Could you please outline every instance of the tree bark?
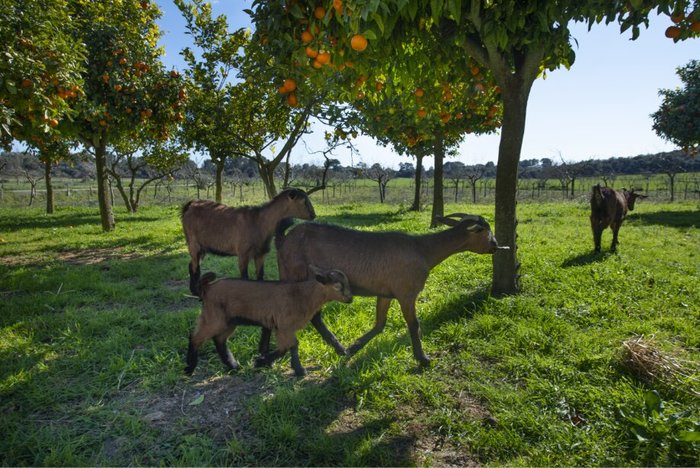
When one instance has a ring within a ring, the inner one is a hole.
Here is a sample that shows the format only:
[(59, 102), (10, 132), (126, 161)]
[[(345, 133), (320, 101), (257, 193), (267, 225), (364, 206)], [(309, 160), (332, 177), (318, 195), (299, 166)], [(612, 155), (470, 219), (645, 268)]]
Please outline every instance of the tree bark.
[(421, 191), (422, 169), (422, 162), (424, 155), (419, 155), (421, 156), (416, 156), (416, 161), (417, 165), (416, 167), (415, 178), (414, 199), (413, 204), (410, 210), (413, 211), (420, 211), (421, 205)]
[(54, 214), (54, 195), (52, 183), (52, 177), (51, 173), (52, 169), (52, 161), (50, 157), (46, 157), (44, 162), (45, 168), (45, 174), (46, 196), (46, 214)]
[(506, 81), (506, 86), (502, 86), (502, 92), (504, 111), (499, 151), (496, 179), (495, 216), (496, 236), (500, 245), (509, 246), (511, 250), (499, 250), (493, 256), (493, 270), (492, 293), (495, 296), (514, 294), (520, 291), (520, 264), (517, 257), (517, 232), (516, 201), (518, 168), (524, 133), (526, 118), (527, 102), (532, 81), (527, 83), (515, 76), (510, 76)]
[(444, 215), (444, 196), (443, 165), (445, 153), (444, 142), (441, 135), (436, 135), (436, 140), (434, 152), (434, 172), (433, 195), (433, 201), (430, 227), (437, 227), (438, 225), (435, 217)]
[(110, 196), (107, 170), (106, 165), (106, 140), (104, 136), (101, 136), (98, 145), (94, 147), (96, 167), (96, 176), (98, 187), (98, 201), (103, 232), (108, 232), (114, 229), (115, 224)]
[(223, 174), (225, 163), (225, 157), (218, 157), (214, 160), (216, 169), (215, 182), (215, 201), (218, 203), (222, 203)]

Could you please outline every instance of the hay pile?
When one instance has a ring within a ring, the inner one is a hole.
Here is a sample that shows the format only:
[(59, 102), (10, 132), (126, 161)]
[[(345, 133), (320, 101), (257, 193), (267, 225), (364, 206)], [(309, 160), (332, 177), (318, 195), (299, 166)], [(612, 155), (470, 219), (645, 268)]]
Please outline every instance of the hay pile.
[(682, 358), (679, 352), (662, 351), (658, 346), (653, 337), (638, 336), (623, 342), (622, 356), (621, 360), (624, 367), (642, 381), (652, 384), (662, 384), (674, 390), (689, 393), (696, 396), (700, 396), (700, 362), (694, 361)]

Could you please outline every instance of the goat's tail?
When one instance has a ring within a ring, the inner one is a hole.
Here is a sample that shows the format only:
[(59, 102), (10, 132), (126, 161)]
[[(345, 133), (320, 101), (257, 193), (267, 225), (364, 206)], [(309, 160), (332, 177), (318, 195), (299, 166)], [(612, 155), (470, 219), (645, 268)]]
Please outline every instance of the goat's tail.
[(216, 274), (213, 272), (208, 272), (200, 277), (198, 291), (200, 299), (204, 297), (208, 288), (212, 282), (216, 279)]
[(597, 185), (594, 185), (592, 190), (593, 190), (591, 202), (595, 205), (598, 206), (602, 206), (605, 198), (604, 194), (602, 193), (600, 184), (595, 184)]
[(286, 237), (285, 233), (288, 228), (294, 224), (294, 220), (291, 218), (284, 218), (278, 222), (275, 233), (275, 246), (277, 250), (280, 250), (283, 244)]

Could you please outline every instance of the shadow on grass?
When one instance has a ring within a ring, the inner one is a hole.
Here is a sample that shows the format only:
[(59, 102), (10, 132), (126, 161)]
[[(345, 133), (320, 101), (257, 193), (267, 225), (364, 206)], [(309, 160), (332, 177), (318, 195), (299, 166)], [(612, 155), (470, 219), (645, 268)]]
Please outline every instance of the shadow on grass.
[(405, 211), (401, 210), (388, 212), (356, 213), (351, 210), (339, 210), (340, 214), (333, 216), (325, 216), (318, 222), (329, 224), (336, 224), (353, 228), (375, 226), (379, 224), (390, 223), (400, 221), (405, 219)]
[(645, 224), (661, 225), (680, 228), (696, 227), (700, 226), (700, 210), (687, 210), (683, 211), (661, 211), (645, 213), (632, 213), (628, 215), (628, 219), (633, 222), (639, 222)]
[[(28, 216), (25, 214), (9, 214), (5, 213), (0, 220), (0, 231), (13, 232), (21, 230), (42, 229), (73, 227), (89, 225), (93, 225), (97, 227), (101, 226), (101, 220), (98, 212), (92, 213), (84, 213), (68, 212), (64, 214), (60, 213), (52, 215)], [(122, 223), (128, 223), (132, 221), (139, 222), (158, 222), (164, 219), (158, 217), (140, 216), (137, 214), (132, 217), (126, 216), (121, 216), (116, 221), (118, 226)]]
[(591, 264), (604, 261), (605, 259), (614, 254), (615, 253), (608, 250), (600, 252), (591, 251), (571, 257), (562, 262), (561, 267), (566, 268), (580, 266)]

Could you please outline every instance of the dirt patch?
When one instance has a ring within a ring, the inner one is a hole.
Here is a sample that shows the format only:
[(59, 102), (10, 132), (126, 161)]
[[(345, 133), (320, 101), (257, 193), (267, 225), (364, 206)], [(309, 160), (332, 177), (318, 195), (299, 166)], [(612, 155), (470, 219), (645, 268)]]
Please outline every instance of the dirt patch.
[(241, 432), (245, 432), (246, 404), (250, 398), (261, 394), (267, 386), (263, 375), (255, 375), (251, 377), (243, 377), (228, 374), (209, 378), (178, 386), (169, 393), (149, 394), (134, 393), (126, 396), (126, 406), (133, 408), (148, 425), (163, 432), (166, 436), (188, 432), (207, 432), (217, 439), (228, 440), (235, 434), (240, 438)]
[(77, 251), (66, 251), (57, 253), (57, 259), (64, 262), (76, 265), (93, 265), (102, 263), (112, 259), (125, 260), (130, 260), (142, 258), (142, 255), (134, 252), (127, 252), (119, 248), (87, 249)]

